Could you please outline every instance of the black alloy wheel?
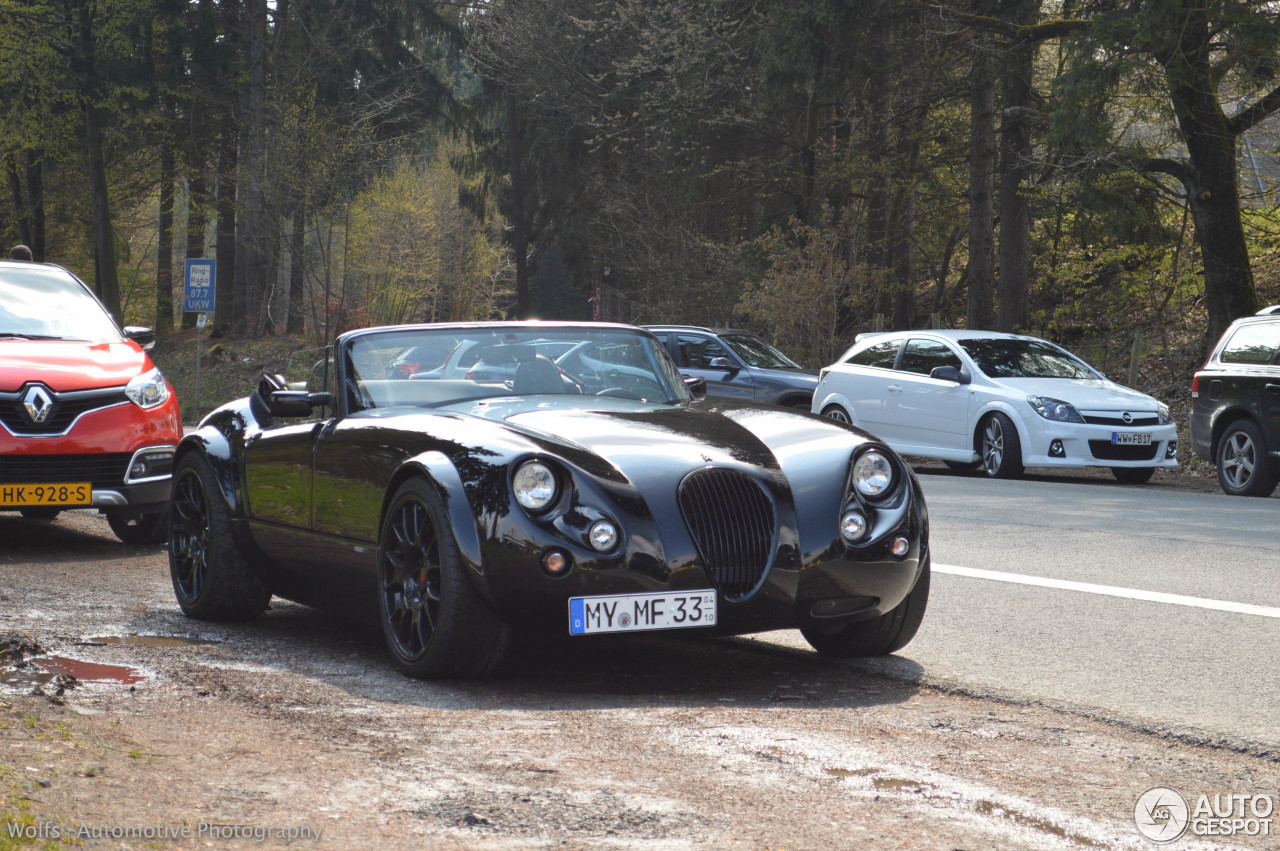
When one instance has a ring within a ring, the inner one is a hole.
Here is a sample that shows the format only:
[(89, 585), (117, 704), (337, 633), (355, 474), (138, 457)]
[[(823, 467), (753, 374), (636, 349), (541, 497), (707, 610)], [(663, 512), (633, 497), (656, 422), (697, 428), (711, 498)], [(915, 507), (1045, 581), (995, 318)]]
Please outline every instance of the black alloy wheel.
[(449, 514), (440, 495), (426, 478), (412, 478), (400, 486), (393, 496), (382, 526), (378, 558), (380, 618), (385, 639), (396, 665), (409, 676), (426, 679), (479, 677), (488, 673), (500, 662), (508, 642), (509, 628), (488, 607), (473, 584), (449, 522)]
[(424, 502), (411, 493), (392, 508), (388, 530), (389, 537), (384, 546), (382, 580), (383, 613), (387, 624), (387, 635), (397, 658), (412, 663), (420, 660), (429, 648), (440, 616), (441, 586), (440, 548), (438, 539)]
[(197, 472), (188, 467), (174, 483), (171, 504), (170, 556), (172, 580), (180, 603), (195, 604), (205, 583), (209, 534), (208, 512), (204, 493)]
[(996, 411), (984, 419), (981, 429), (981, 452), (983, 469), (990, 478), (1017, 478), (1023, 471), (1020, 439), (1015, 426), (1009, 416)]
[(186, 615), (197, 619), (235, 621), (256, 618), (267, 606), (272, 594), (256, 569), (239, 551), (232, 531), (230, 510), (219, 489), (208, 461), (201, 454), (192, 451), (181, 458), (175, 471), (168, 515), (170, 576), (178, 603)]
[(1236, 421), (1228, 426), (1219, 443), (1217, 454), (1217, 471), (1220, 484), (1227, 495), (1266, 497), (1275, 491), (1277, 480), (1277, 473), (1275, 465), (1270, 458), (1262, 432), (1254, 422), (1246, 419)]

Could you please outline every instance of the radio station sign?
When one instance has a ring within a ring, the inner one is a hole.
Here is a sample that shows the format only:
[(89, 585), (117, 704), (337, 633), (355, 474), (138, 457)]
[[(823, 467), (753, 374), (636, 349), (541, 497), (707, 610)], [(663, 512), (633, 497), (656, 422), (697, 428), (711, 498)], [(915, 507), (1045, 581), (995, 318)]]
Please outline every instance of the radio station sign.
[(183, 307), (184, 312), (206, 313), (214, 311), (216, 278), (216, 261), (212, 259), (186, 259), (185, 283)]

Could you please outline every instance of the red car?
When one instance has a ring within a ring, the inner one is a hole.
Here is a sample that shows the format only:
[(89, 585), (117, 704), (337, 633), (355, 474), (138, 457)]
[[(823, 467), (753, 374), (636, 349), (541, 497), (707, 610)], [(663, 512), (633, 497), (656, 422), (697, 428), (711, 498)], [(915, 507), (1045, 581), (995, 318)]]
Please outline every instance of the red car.
[(96, 507), (107, 519), (114, 533), (125, 543), (158, 543), (167, 539), (167, 509), (175, 448), (183, 433), (178, 402), (171, 386), (144, 350), (155, 341), (151, 329), (128, 327), (122, 331), (85, 283), (61, 267), (48, 264), (0, 261), (0, 511), (18, 511), (30, 519), (51, 519), (64, 509)]

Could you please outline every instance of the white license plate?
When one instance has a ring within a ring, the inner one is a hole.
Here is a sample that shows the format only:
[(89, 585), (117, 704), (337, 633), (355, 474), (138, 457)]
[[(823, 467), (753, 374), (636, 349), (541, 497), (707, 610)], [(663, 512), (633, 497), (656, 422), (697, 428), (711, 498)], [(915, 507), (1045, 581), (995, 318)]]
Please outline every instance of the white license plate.
[(1150, 445), (1152, 441), (1152, 437), (1151, 433), (1127, 433), (1113, 432), (1111, 441), (1113, 445)]
[(569, 600), (569, 630), (571, 635), (655, 630), (710, 626), (717, 622), (716, 591), (707, 589), (687, 592), (663, 592), (605, 596), (574, 597)]

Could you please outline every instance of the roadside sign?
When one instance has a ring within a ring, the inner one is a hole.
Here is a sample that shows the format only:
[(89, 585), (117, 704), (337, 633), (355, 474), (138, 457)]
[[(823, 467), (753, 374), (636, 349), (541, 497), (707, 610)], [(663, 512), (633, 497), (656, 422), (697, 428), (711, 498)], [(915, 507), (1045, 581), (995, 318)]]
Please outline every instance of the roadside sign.
[(213, 312), (215, 303), (215, 287), (216, 281), (215, 268), (216, 260), (207, 258), (186, 259), (185, 283), (183, 308), (184, 312)]
[(205, 313), (198, 313), (196, 324), (197, 329), (202, 329), (206, 327), (208, 323), (208, 315)]

